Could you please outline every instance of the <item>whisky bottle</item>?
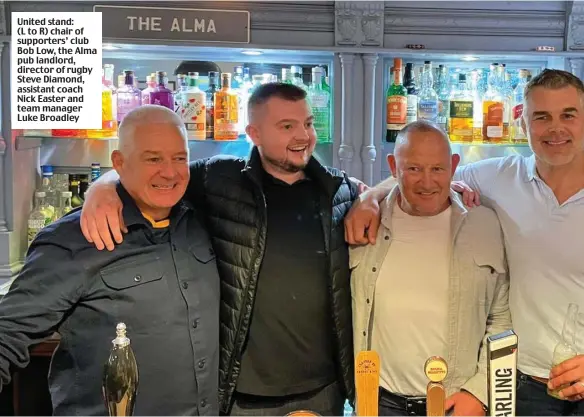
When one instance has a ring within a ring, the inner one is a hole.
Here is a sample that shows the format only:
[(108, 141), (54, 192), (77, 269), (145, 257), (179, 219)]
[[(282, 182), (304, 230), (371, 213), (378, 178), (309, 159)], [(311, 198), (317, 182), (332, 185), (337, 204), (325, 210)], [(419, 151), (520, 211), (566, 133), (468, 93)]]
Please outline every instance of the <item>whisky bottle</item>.
[(132, 416), (134, 411), (139, 379), (137, 365), (134, 354), (130, 345), (130, 340), (126, 335), (126, 327), (124, 323), (119, 323), (116, 327), (116, 333), (117, 337), (112, 341), (113, 346), (111, 350), (109, 358), (104, 367), (102, 391), (105, 403), (110, 416)]
[(398, 58), (394, 58), (393, 75), (393, 82), (389, 87), (387, 93), (387, 101), (386, 106), (387, 118), (386, 142), (396, 142), (399, 131), (405, 127), (407, 119), (407, 91), (402, 82), (402, 59)]

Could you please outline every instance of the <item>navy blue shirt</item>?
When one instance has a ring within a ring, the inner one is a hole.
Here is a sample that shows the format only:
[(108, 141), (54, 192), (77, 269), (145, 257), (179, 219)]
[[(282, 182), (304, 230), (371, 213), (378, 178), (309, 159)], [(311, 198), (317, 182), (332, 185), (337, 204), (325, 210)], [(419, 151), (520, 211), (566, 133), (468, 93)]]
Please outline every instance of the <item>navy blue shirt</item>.
[(140, 379), (135, 409), (135, 415), (218, 415), (219, 295), (219, 280), (214, 254), (207, 234), (195, 211), (182, 202), (172, 209), (169, 227), (157, 228), (144, 218), (127, 192), (119, 184), (118, 193), (124, 205), (123, 214), (128, 233), (114, 251), (99, 251), (83, 237), (80, 227), (80, 212), (72, 213), (44, 229), (37, 236), (30, 248), (22, 271), (0, 303), (0, 384), (8, 384), (10, 363), (23, 368), (29, 361), (29, 348), (57, 331), (62, 338), (51, 363), (49, 382), (55, 415), (107, 415), (101, 392), (103, 366), (109, 356), (117, 322), (124, 322), (137, 360)]

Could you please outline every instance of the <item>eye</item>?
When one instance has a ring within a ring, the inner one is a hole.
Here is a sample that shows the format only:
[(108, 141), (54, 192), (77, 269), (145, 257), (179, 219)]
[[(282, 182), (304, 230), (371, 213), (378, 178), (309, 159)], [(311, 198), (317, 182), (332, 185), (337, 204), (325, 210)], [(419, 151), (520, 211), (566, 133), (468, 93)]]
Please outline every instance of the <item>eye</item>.
[(568, 119), (573, 119), (575, 116), (572, 114), (565, 114), (564, 113), (563, 118)]
[(313, 127), (314, 123), (311, 121), (312, 122), (307, 122), (305, 126), (308, 128), (309, 128)]
[(150, 162), (155, 163), (160, 162), (161, 158), (157, 157), (150, 157), (152, 158), (148, 158), (147, 161)]
[(188, 159), (185, 157), (177, 157), (176, 156), (175, 161), (180, 162), (184, 162)]
[(417, 167), (408, 167), (408, 171), (415, 172), (419, 171), (419, 168)]
[(284, 130), (288, 130), (292, 129), (292, 125), (290, 124), (286, 124), (282, 126)]
[(433, 171), (437, 172), (441, 172), (444, 171), (444, 168), (440, 167), (435, 167), (434, 166)]

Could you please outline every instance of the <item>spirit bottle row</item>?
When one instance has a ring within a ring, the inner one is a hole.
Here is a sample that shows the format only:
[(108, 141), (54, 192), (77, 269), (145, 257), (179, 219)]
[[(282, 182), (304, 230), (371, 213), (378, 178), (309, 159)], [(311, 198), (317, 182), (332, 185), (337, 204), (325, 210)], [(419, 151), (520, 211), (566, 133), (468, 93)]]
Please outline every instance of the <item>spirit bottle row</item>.
[(407, 62), (402, 80), (402, 59), (396, 58), (390, 71), (392, 81), (387, 92), (387, 126), (386, 141), (394, 142), (399, 131), (408, 123), (418, 120), (426, 120), (435, 123), (448, 133), (452, 142), (505, 143), (524, 143), (528, 141), (521, 125), (523, 106), (524, 90), (531, 77), (530, 70), (520, 69), (517, 85), (513, 88), (505, 64), (494, 63), (490, 65), (486, 82), (486, 88), (482, 88), (479, 70), (466, 71), (458, 69), (454, 74), (453, 83), (447, 67), (443, 65), (433, 68), (431, 61), (426, 61), (421, 69), (419, 89), (416, 83), (415, 70), (413, 64)]

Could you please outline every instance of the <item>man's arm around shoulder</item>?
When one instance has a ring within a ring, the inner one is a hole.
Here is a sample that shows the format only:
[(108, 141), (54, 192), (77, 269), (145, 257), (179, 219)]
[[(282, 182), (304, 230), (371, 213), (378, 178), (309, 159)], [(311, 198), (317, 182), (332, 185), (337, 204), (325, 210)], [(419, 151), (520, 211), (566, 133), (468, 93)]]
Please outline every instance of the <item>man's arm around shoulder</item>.
[(82, 266), (74, 258), (73, 252), (65, 245), (60, 243), (54, 236), (54, 227), (50, 226), (48, 230), (41, 231), (30, 248), (23, 268), (7, 293), (0, 302), (0, 388), (10, 382), (10, 364), (24, 369), (30, 361), (29, 348), (50, 336), (56, 331), (64, 316), (75, 304), (81, 296), (82, 289), (86, 283)]
[(496, 281), (493, 295), (487, 320), (485, 334), (479, 350), (479, 358), (477, 366), (477, 373), (462, 386), (462, 389), (469, 392), (479, 399), (483, 404), (487, 404), (488, 399), (487, 384), (487, 337), (498, 334), (507, 330), (512, 329), (512, 323), (509, 305), (509, 277), (502, 234), (499, 221), (494, 211), (483, 206), (474, 209), (481, 213), (481, 217), (484, 222), (484, 227), (493, 235), (488, 238), (488, 244), (496, 247), (491, 248), (493, 268)]

